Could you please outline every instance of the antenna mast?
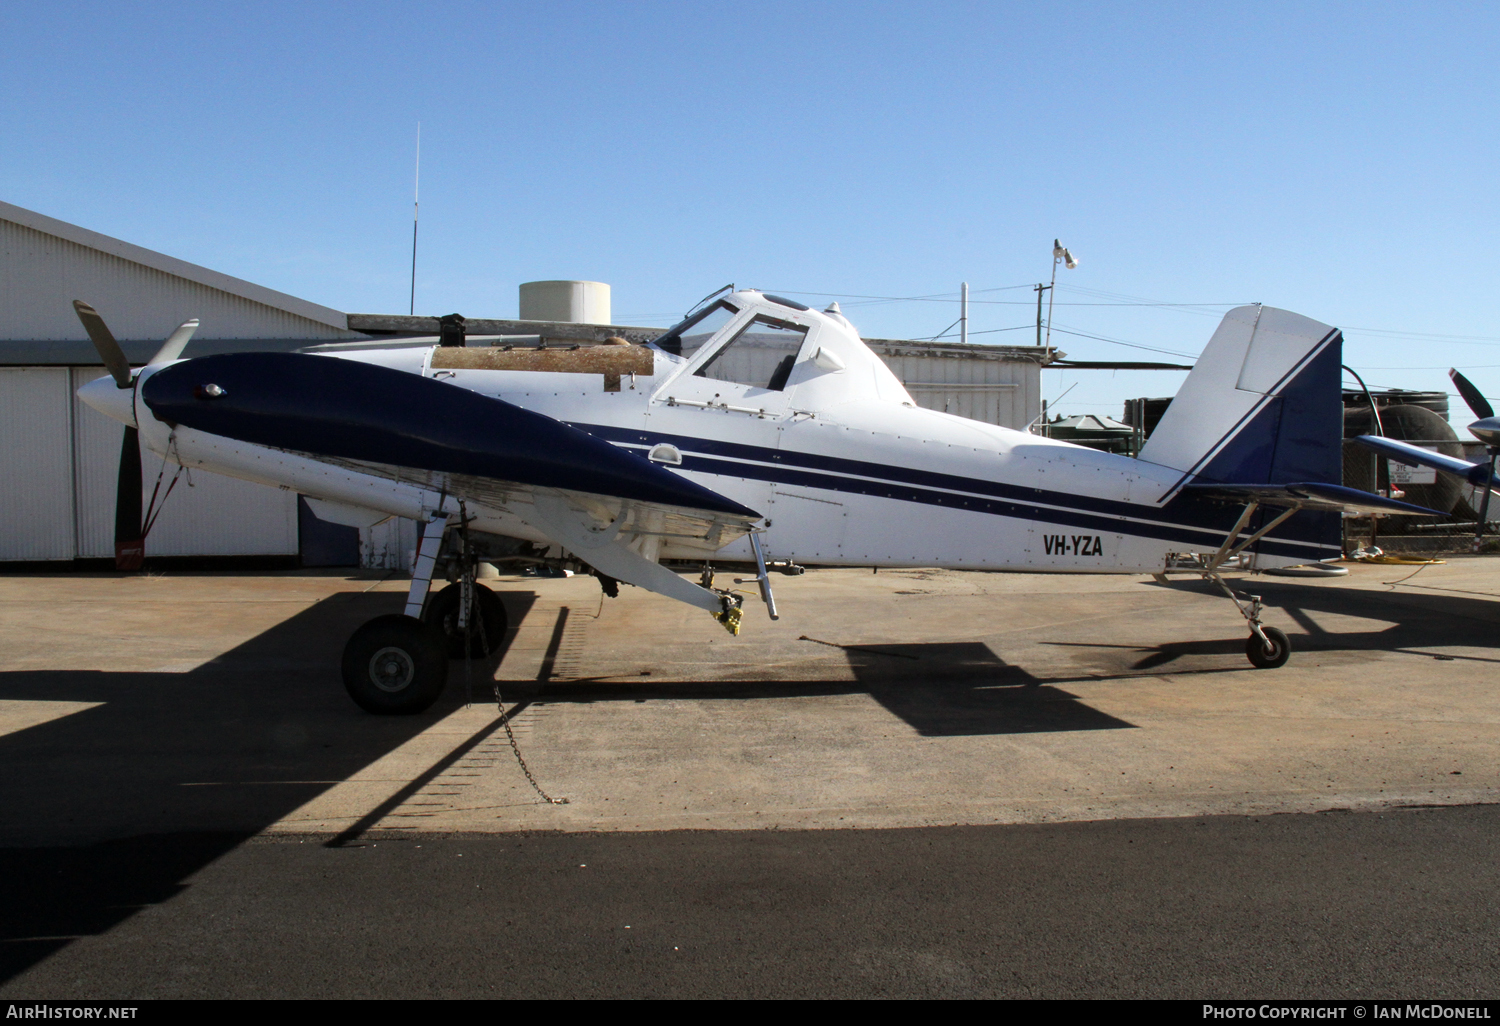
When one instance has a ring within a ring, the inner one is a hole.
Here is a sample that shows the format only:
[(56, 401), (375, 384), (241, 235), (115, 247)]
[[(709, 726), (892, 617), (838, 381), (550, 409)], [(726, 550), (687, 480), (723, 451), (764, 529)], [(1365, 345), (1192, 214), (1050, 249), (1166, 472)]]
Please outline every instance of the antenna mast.
[(416, 162), (414, 180), (414, 208), (412, 262), (411, 267), (411, 285), (409, 314), (414, 315), (415, 277), (417, 250), (417, 240), (419, 205), (420, 147), (420, 121), (417, 126), (416, 153)]

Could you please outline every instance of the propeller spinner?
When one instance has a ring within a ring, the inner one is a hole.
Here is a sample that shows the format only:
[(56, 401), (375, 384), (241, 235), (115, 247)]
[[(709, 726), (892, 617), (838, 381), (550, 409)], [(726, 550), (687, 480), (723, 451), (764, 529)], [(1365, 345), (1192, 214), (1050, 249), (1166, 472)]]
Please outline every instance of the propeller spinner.
[(1468, 427), (1474, 436), (1489, 446), (1500, 446), (1500, 417), (1496, 417), (1493, 406), (1466, 377), (1455, 369), (1450, 369), (1449, 376), (1467, 405), (1478, 419)]

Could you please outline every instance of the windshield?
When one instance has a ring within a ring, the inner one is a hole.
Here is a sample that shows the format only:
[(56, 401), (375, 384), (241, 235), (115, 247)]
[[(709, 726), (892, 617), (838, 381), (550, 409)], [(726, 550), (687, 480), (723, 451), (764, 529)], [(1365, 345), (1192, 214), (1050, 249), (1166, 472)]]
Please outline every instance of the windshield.
[(720, 301), (673, 327), (652, 343), (666, 352), (679, 356), (688, 357), (728, 323), (739, 312), (737, 307), (725, 301)]
[(760, 314), (695, 372), (696, 376), (734, 382), (764, 389), (784, 390), (809, 328)]

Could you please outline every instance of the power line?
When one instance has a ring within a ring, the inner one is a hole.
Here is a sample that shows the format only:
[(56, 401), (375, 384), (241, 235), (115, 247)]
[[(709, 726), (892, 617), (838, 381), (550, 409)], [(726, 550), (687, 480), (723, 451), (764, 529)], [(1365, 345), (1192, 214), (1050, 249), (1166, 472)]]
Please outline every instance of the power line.
[(934, 341), (942, 337), (960, 322), (956, 319), (954, 322), (945, 328), (938, 334), (925, 339), (922, 341)]
[[(997, 329), (971, 330), (967, 333), (971, 336), (983, 334), (1006, 332), (1020, 330), (1030, 330), (1035, 327), (1034, 323), (1017, 326)], [(944, 333), (931, 337), (925, 341), (932, 341), (946, 337), (955, 337), (957, 333), (949, 334), (950, 324), (949, 329), (944, 329)]]
[(1187, 353), (1179, 351), (1150, 346), (1068, 329), (1053, 325), (1052, 330), (1059, 333), (1097, 340), (1133, 348), (1191, 359), (1196, 359), (1199, 354)]
[[(772, 289), (767, 291), (777, 295), (826, 297), (837, 299), (850, 299), (873, 302), (928, 302), (941, 303), (960, 302), (960, 293), (950, 292), (911, 296), (883, 296), (863, 294), (849, 294)], [(1179, 308), (1231, 307), (1249, 305), (1244, 303), (1222, 302), (1173, 303), (1138, 299), (1104, 302), (1073, 302), (1059, 301), (1056, 305), (1083, 307), (1146, 307)], [(979, 289), (971, 289), (970, 304), (1032, 306), (1031, 300), (978, 300), (971, 297), (981, 294), (1032, 288), (1031, 284)]]
[[(1081, 308), (1157, 308), (1213, 317), (1221, 317), (1224, 309), (1253, 304), (1233, 302), (1169, 302), (1128, 294), (1070, 284), (1059, 284), (1057, 288), (1093, 299), (1086, 301), (1057, 300), (1057, 306)], [(776, 289), (773, 294), (822, 297), (855, 301), (849, 304), (859, 306), (900, 302), (957, 303), (961, 298), (958, 292), (900, 296), (822, 292)], [(1364, 334), (1393, 339), (1406, 339), (1455, 344), (1490, 346), (1500, 345), (1500, 336), (1461, 335), (1444, 333), (1428, 333), (1360, 327), (1343, 327), (1344, 334)], [(971, 290), (970, 303), (977, 305), (1031, 306), (1031, 300), (977, 299), (972, 296), (1032, 288), (1031, 283)], [(1195, 355), (1066, 329), (1057, 328), (1062, 333), (1170, 355), (1189, 357)], [(1435, 367), (1390, 367), (1377, 370), (1438, 370), (1447, 368)], [(1005, 328), (969, 332), (974, 335), (1021, 329)], [(930, 340), (947, 337), (948, 328)], [(1491, 369), (1491, 365), (1482, 365), (1474, 369)]]
[(1450, 344), (1485, 345), (1493, 345), (1500, 344), (1500, 337), (1486, 336), (1467, 336), (1406, 332), (1382, 329), (1362, 328), (1342, 328), (1345, 333), (1354, 332), (1375, 335), (1387, 338), (1442, 342)]

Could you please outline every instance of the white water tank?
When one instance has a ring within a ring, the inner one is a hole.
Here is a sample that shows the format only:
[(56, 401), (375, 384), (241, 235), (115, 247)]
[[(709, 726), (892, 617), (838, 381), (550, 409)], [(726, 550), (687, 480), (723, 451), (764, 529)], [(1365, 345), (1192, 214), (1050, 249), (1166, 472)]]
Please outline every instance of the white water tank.
[(519, 285), (519, 319), (524, 320), (537, 320), (595, 324), (611, 324), (611, 309), (610, 286), (606, 283), (591, 281), (561, 280), (528, 282)]

